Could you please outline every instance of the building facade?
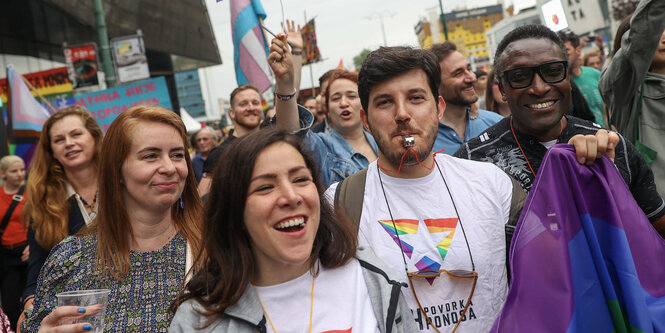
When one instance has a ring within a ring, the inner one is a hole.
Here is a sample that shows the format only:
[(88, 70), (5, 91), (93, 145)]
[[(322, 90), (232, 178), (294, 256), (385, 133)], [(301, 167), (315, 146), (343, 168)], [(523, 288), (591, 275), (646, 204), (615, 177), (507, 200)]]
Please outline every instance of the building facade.
[[(495, 5), (465, 10), (460, 10), (451, 12), (445, 14), (445, 18), (448, 35), (448, 39), (456, 44), (459, 51), (470, 59), (473, 67), (483, 67), (490, 59), (490, 54), (486, 39), (486, 31), (504, 18), (503, 6), (499, 4)], [(421, 48), (430, 48), (439, 35), (438, 40), (445, 40), (444, 31), (440, 19), (434, 20), (421, 19), (415, 27), (415, 31), (418, 37)]]
[(181, 107), (185, 109), (194, 119), (206, 116), (205, 105), (202, 94), (198, 70), (189, 70), (191, 71), (180, 72), (175, 74), (175, 79), (178, 97)]

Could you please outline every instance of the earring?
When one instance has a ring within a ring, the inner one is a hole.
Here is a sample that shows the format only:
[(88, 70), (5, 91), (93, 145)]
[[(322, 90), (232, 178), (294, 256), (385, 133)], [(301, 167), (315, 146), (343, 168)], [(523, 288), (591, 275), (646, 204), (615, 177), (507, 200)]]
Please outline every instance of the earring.
[(184, 209), (184, 204), (182, 194), (180, 197), (180, 208), (183, 209)]

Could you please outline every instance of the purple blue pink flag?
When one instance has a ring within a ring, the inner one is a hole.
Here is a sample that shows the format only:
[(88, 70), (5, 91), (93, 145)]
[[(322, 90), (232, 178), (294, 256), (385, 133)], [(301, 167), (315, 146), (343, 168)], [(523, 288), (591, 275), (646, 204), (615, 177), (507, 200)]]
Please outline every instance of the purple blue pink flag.
[(45, 121), (49, 118), (51, 113), (40, 104), (34, 97), (21, 76), (10, 66), (7, 67), (8, 79), (11, 95), (10, 95), (12, 127), (15, 135), (22, 136), (37, 136), (41, 130)]
[(267, 60), (268, 52), (268, 47), (259, 21), (266, 18), (266, 14), (259, 0), (231, 0), (230, 3), (232, 34), (234, 47), (234, 60), (237, 83), (240, 85), (250, 83), (256, 86), (263, 93), (273, 85), (271, 80), (272, 74)]
[(545, 156), (518, 223), (510, 250), (510, 263), (512, 275), (509, 292), (504, 306), (493, 327), (493, 332), (665, 332), (665, 240), (660, 237), (637, 204), (613, 163), (606, 156), (590, 167), (578, 164), (571, 145), (555, 145)]

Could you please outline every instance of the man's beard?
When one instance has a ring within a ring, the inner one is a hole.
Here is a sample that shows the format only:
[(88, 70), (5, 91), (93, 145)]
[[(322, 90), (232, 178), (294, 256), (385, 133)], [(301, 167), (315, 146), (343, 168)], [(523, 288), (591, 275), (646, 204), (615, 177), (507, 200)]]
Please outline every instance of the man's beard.
[[(419, 143), (417, 139), (415, 145), (405, 151), (390, 151), (390, 142), (386, 142), (382, 137), (378, 136), (374, 137), (379, 149), (388, 162), (398, 169), (402, 166), (413, 166), (423, 162), (425, 160), (432, 154), (432, 149), (435, 142), (436, 136), (438, 129), (438, 123), (435, 122), (431, 124), (421, 136), (421, 141), (425, 141), (425, 149), (418, 149)], [(398, 133), (402, 131), (417, 132), (406, 125), (400, 124), (395, 132), (390, 134), (389, 138), (393, 137), (394, 133)]]
[[(475, 94), (471, 97), (465, 98), (461, 92), (462, 91), (458, 91), (454, 93), (447, 97), (445, 96), (446, 94), (441, 91), (440, 95), (443, 96), (444, 100), (447, 104), (461, 106), (468, 106), (474, 103), (478, 100), (478, 96), (479, 95)], [(464, 87), (467, 88), (469, 87)]]
[(261, 112), (259, 111), (258, 117), (257, 115), (258, 121), (254, 122), (251, 122), (246, 120), (246, 116), (236, 117), (235, 121), (236, 125), (244, 128), (248, 130), (251, 130), (259, 126), (261, 122), (262, 118), (261, 116)]
[(453, 105), (464, 106), (468, 106), (474, 103), (478, 100), (478, 96), (474, 94), (474, 97), (470, 97), (466, 99), (460, 95), (454, 95), (453, 97), (448, 99), (444, 98), (447, 104)]

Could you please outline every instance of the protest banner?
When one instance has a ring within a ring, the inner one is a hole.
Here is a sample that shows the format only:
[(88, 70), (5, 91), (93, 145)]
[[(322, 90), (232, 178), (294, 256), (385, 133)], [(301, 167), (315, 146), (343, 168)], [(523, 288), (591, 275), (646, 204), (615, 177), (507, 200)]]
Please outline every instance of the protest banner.
[[(37, 92), (46, 98), (49, 102), (61, 98), (68, 98), (72, 96), (73, 87), (70, 81), (66, 66), (38, 72), (24, 74), (23, 77), (30, 82)], [(9, 85), (8, 80), (5, 78), (0, 80), (0, 97), (3, 103), (7, 103), (8, 97)]]
[(172, 109), (172, 105), (164, 77), (158, 77), (149, 80), (139, 81), (124, 85), (114, 87), (109, 89), (78, 95), (75, 96), (75, 103), (88, 109), (105, 132), (116, 117), (121, 113), (131, 107), (137, 105), (159, 105), (168, 109)]

